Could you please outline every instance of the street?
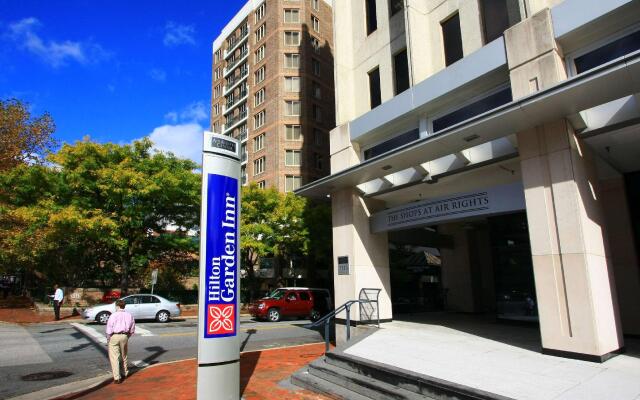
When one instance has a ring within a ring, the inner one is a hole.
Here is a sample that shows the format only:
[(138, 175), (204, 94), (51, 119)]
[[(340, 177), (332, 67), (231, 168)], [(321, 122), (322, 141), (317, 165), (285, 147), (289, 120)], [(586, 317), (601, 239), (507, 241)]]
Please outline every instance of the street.
[[(104, 374), (110, 371), (106, 345), (105, 326), (78, 320), (70, 320), (65, 322), (22, 325), (0, 323), (0, 375), (0, 400)], [(137, 321), (136, 334), (129, 340), (129, 364), (141, 367), (163, 362), (197, 357), (197, 319), (188, 318), (175, 320), (165, 324), (148, 321)], [(304, 320), (281, 321), (277, 323), (257, 322), (242, 316), (240, 323), (241, 352), (319, 342), (324, 339), (318, 332), (303, 328), (310, 321)]]

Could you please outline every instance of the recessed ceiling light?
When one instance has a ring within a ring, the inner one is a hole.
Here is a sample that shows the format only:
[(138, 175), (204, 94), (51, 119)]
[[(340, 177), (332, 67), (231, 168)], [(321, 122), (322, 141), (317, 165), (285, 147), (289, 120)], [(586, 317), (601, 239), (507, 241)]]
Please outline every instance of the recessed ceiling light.
[(479, 138), (479, 135), (475, 134), (473, 134), (462, 139), (468, 142), (475, 140)]

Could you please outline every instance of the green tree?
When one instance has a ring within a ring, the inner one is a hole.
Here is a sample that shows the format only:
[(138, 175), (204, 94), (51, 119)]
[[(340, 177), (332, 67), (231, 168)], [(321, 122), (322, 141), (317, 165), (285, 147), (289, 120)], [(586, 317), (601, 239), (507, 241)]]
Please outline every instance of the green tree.
[(50, 115), (46, 113), (39, 117), (32, 117), (27, 104), (16, 99), (0, 100), (0, 170), (5, 170), (26, 162), (38, 162), (44, 160), (44, 158), (56, 144), (51, 135), (55, 130), (55, 125)]
[(261, 257), (276, 256), (281, 266), (296, 257), (308, 254), (309, 244), (309, 230), (306, 225), (304, 215), (306, 204), (306, 199), (290, 193), (282, 194), (274, 188), (260, 189), (255, 183), (242, 188), (241, 237), (241, 249), (242, 267), (246, 275), (245, 284), (248, 288), (250, 298), (253, 299), (257, 290), (254, 270)]
[[(145, 139), (129, 145), (99, 144), (86, 140), (62, 147), (59, 152), (48, 157), (54, 167), (24, 166), (0, 175), (0, 219), (0, 263), (16, 263), (68, 282), (78, 283), (95, 277), (102, 273), (118, 273), (122, 290), (126, 293), (131, 279), (135, 279), (153, 259), (196, 250), (197, 244), (185, 236), (188, 230), (197, 229), (199, 221), (200, 177), (192, 171), (198, 166), (191, 161), (180, 159), (171, 154), (154, 152), (150, 141)], [(177, 227), (177, 232), (171, 235), (164, 234), (168, 224)]]

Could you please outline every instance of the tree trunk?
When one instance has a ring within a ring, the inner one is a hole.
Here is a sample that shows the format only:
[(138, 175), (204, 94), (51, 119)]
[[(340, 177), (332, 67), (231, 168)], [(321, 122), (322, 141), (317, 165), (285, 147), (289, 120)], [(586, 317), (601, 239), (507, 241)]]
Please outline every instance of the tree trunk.
[(128, 290), (128, 285), (129, 265), (130, 263), (128, 257), (124, 256), (123, 258), (122, 256), (122, 265), (121, 289), (121, 296), (125, 296), (127, 294)]

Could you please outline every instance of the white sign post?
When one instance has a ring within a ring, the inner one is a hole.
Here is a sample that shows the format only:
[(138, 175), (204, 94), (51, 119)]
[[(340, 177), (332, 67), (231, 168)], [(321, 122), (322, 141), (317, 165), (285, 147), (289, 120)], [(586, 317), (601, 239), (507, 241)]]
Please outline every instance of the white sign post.
[(240, 276), (240, 249), (239, 245), (240, 225), (240, 158), (238, 141), (229, 137), (205, 131), (203, 153), (201, 222), (198, 351), (197, 400), (240, 400), (239, 312)]

